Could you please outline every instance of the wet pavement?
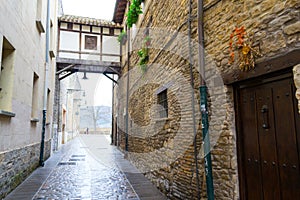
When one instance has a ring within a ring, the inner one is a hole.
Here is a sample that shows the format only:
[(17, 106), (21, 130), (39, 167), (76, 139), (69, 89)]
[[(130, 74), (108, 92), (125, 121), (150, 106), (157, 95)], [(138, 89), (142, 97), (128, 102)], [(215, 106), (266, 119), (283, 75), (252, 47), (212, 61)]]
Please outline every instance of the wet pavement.
[[(133, 166), (126, 160), (121, 152), (109, 144), (109, 136), (99, 135), (80, 135), (68, 144), (63, 147), (56, 155), (50, 157), (43, 168), (39, 168), (22, 184), (5, 199), (13, 199), (56, 200), (127, 200), (150, 199), (165, 199), (165, 197)], [(43, 174), (43, 171), (49, 175), (40, 178), (46, 179), (41, 183), (39, 179), (40, 176), (36, 177), (35, 174)]]

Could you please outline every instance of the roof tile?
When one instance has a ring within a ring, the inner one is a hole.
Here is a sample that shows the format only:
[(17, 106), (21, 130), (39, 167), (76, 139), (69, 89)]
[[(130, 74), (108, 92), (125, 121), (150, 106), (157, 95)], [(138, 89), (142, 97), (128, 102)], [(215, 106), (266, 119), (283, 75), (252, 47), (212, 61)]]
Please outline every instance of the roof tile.
[(115, 27), (119, 27), (121, 28), (120, 24), (112, 22), (112, 21), (105, 20), (92, 18), (86, 17), (77, 16), (71, 15), (64, 15), (60, 17), (59, 16), (59, 21), (68, 22), (83, 24), (87, 25), (104, 26)]

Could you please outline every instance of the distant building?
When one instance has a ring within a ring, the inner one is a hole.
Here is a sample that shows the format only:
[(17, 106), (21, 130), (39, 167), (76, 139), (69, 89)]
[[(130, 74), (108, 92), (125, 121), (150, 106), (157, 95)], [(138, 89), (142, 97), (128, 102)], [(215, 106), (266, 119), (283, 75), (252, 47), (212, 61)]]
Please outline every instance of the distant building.
[(84, 103), (85, 99), (85, 91), (81, 89), (81, 86), (78, 75), (76, 73), (71, 75), (67, 78), (57, 82), (58, 84), (56, 94), (59, 92), (59, 96), (54, 106), (54, 109), (56, 112), (54, 119), (57, 124), (56, 126), (62, 129), (57, 129), (53, 131), (54, 139), (53, 144), (54, 150), (58, 150), (62, 144), (66, 143), (73, 138), (79, 133), (79, 124), (80, 106)]
[[(40, 153), (42, 126), (42, 118), (45, 90), (47, 95), (44, 160), (50, 156), (51, 146), (51, 139), (54, 93), (55, 88), (54, 85), (56, 66), (55, 58), (56, 54), (57, 22), (57, 18), (58, 2), (55, 0), (50, 2), (50, 45), (49, 52), (46, 52), (46, 26), (47, 4), (47, 0), (40, 0), (36, 1), (6, 1), (1, 3), (0, 8), (0, 61), (1, 65), (0, 76), (0, 179), (0, 200), (20, 183), (38, 166)], [(47, 53), (49, 56), (49, 61), (48, 80), (45, 80), (45, 58)], [(47, 88), (45, 88), (45, 82), (47, 82)]]

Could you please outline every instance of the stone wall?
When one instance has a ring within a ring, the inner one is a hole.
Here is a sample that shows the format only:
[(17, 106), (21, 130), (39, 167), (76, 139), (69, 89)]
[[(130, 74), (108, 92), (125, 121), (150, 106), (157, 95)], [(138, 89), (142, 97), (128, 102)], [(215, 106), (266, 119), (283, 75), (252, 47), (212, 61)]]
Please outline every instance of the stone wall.
[(298, 101), (298, 110), (300, 114), (300, 65), (296, 65), (296, 67), (295, 65), (293, 69), (294, 77), (295, 85), (297, 90), (296, 91), (296, 95), (295, 95)]
[[(40, 148), (40, 143), (37, 144), (26, 146), (23, 148), (16, 149), (11, 151), (1, 152), (0, 155), (0, 199), (4, 198), (7, 194), (15, 188), (37, 168), (39, 164)], [(47, 140), (49, 141), (45, 141), (45, 150), (44, 159), (49, 158), (51, 149), (51, 140)]]
[[(188, 34), (188, 1), (153, 0), (146, 2), (146, 9), (139, 19), (137, 27), (145, 27), (150, 25), (150, 32), (151, 43), (149, 47), (149, 62), (146, 72), (142, 72), (138, 65), (139, 59), (137, 52), (142, 46), (145, 29), (133, 30), (135, 37), (131, 39), (132, 43), (129, 72), (128, 74), (126, 64), (123, 69), (123, 75), (119, 81), (118, 96), (118, 112), (121, 148), (125, 148), (126, 112), (126, 94), (127, 74), (130, 76), (128, 139), (128, 158), (170, 199), (197, 199), (197, 190), (199, 190), (202, 198), (206, 198), (206, 188), (201, 140), (202, 136), (199, 107), (199, 81), (197, 51), (197, 17), (192, 22), (191, 36), (192, 58), (189, 57)], [(244, 26), (249, 35), (253, 36), (252, 48), (260, 52), (261, 57), (257, 58), (256, 63), (274, 56), (283, 54), (294, 49), (300, 48), (299, 25), (299, 2), (294, 0), (279, 1), (275, 0), (268, 0), (212, 1), (206, 0), (205, 5), (204, 21), (206, 60), (206, 80), (208, 88), (210, 133), (215, 199), (239, 199), (238, 172), (236, 146), (236, 135), (233, 88), (223, 84), (223, 75), (232, 71), (239, 70), (237, 62), (229, 66), (229, 38), (234, 28)], [(164, 89), (167, 89), (169, 109), (169, 118), (160, 119), (157, 113), (160, 108), (157, 104), (157, 94)], [(199, 183), (197, 183), (193, 140), (194, 136), (193, 125), (196, 129), (198, 170)], [(197, 2), (192, 0), (192, 17), (197, 15)], [(193, 121), (193, 108), (192, 99), (194, 94), (195, 108), (195, 125)], [(190, 65), (192, 68), (194, 88), (191, 87)]]
[[(208, 56), (206, 57), (212, 59), (215, 67), (217, 67), (221, 77), (233, 71), (240, 71), (238, 63), (229, 64), (229, 43), (230, 35), (235, 28), (244, 26), (254, 49), (261, 54), (255, 61), (256, 63), (266, 61), (270, 58), (285, 54), (293, 50), (300, 48), (300, 28), (299, 23), (300, 15), (299, 8), (300, 6), (299, 1), (291, 0), (282, 1), (274, 0), (258, 0), (254, 1), (246, 0), (238, 1), (205, 1), (204, 25), (205, 37), (205, 49)], [(223, 124), (216, 124), (223, 126), (223, 132), (221, 136), (227, 135), (227, 137), (221, 137), (213, 150), (212, 149), (214, 168), (213, 166), (214, 174), (215, 193), (217, 198), (225, 197), (229, 199), (239, 199), (237, 162), (235, 148), (236, 144), (234, 114), (234, 98), (231, 86), (225, 86), (227, 103), (226, 108), (226, 119)], [(207, 71), (207, 77), (216, 73), (211, 69), (208, 64)], [(247, 73), (255, 72), (255, 69)], [(230, 195), (226, 194), (229, 190)]]
[(231, 34), (235, 27), (239, 27), (244, 26), (248, 35), (252, 41), (252, 47), (262, 54), (257, 60), (258, 63), (262, 60), (266, 60), (271, 57), (289, 52), (293, 49), (300, 49), (300, 37), (299, 8), (300, 6), (299, 1), (293, 0), (277, 1), (279, 0), (258, 0), (254, 1), (246, 0), (241, 0), (239, 1), (219, 1), (212, 7), (205, 12), (205, 34), (206, 42), (205, 44), (207, 53), (213, 57), (220, 70), (224, 73), (235, 70), (238, 67), (234, 64), (232, 65), (228, 65), (229, 53), (229, 39)]

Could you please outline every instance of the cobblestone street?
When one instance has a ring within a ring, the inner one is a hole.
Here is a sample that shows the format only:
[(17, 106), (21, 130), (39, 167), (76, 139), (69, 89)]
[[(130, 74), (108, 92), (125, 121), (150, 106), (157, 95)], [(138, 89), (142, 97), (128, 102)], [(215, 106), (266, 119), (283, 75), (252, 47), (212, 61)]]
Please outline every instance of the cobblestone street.
[[(124, 200), (128, 199), (132, 200), (143, 199), (159, 199), (160, 193), (152, 188), (145, 185), (148, 190), (150, 190), (146, 196), (142, 194), (139, 196), (134, 189), (132, 185), (127, 179), (126, 174), (134, 166), (126, 166), (129, 170), (122, 171), (120, 168), (124, 167), (125, 160), (123, 158), (123, 154), (114, 147), (109, 144), (109, 136), (97, 135), (81, 135), (77, 137), (66, 146), (68, 148), (63, 148), (60, 153), (62, 153), (49, 175), (36, 192), (32, 198), (26, 193), (26, 181), (5, 199), (31, 199), (38, 200), (42, 199), (53, 200), (67, 200), (108, 199), (113, 200), (117, 199)], [(40, 170), (47, 169), (47, 161), (45, 167), (37, 169)], [(135, 174), (133, 170), (130, 174)], [(32, 178), (33, 175), (27, 179)]]

